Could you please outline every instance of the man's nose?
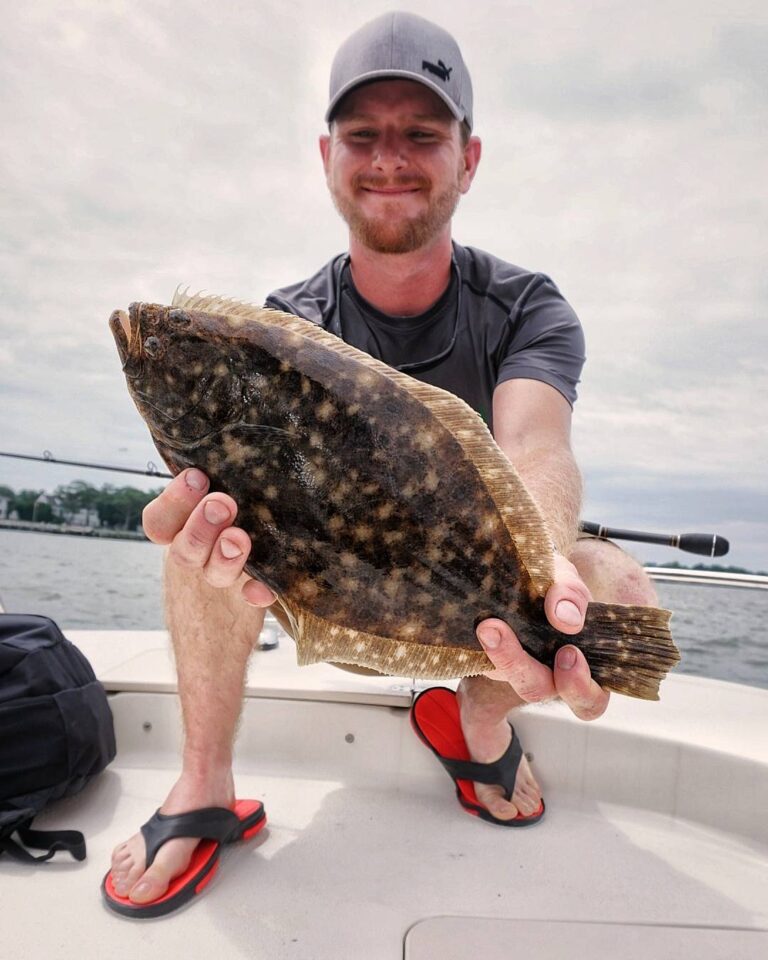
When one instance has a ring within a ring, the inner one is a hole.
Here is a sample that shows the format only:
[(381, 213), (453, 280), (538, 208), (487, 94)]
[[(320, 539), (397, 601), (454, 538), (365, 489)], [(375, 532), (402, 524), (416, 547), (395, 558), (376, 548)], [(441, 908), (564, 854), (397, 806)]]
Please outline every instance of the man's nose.
[(384, 133), (378, 140), (373, 158), (373, 166), (383, 172), (400, 170), (407, 165), (407, 159), (405, 155), (403, 139), (394, 133)]

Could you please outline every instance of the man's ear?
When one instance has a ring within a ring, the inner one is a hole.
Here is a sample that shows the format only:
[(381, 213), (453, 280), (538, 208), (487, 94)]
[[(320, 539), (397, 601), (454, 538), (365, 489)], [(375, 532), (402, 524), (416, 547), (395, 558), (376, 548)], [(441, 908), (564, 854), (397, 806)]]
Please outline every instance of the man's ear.
[(323, 162), (324, 169), (326, 174), (328, 173), (328, 163), (331, 138), (329, 134), (324, 134), (319, 136), (319, 147)]
[(482, 148), (480, 138), (475, 136), (471, 136), (463, 151), (464, 169), (460, 179), (460, 190), (462, 194), (467, 193), (476, 173), (481, 158)]

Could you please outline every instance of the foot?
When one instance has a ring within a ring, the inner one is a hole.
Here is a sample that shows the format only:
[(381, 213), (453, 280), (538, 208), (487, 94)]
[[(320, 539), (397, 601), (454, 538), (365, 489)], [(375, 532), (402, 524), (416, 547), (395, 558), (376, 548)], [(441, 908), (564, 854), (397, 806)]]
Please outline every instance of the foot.
[[(482, 763), (489, 763), (500, 759), (508, 749), (512, 739), (512, 729), (504, 714), (499, 720), (498, 711), (476, 707), (468, 697), (459, 695), (459, 702), (462, 731), (472, 760)], [(541, 790), (531, 770), (528, 760), (524, 754), (519, 765), (511, 799), (506, 801), (502, 786), (474, 783), (477, 800), (495, 817), (502, 820), (513, 820), (517, 815), (530, 816), (539, 809), (541, 802)]]
[[(186, 869), (200, 840), (196, 838), (170, 840), (160, 848), (152, 865), (147, 869), (144, 836), (139, 832), (127, 841), (117, 846), (112, 854), (111, 873), (116, 893), (138, 904), (151, 902), (163, 896), (172, 880)], [(226, 775), (204, 782), (181, 776), (170, 792), (159, 812), (166, 814), (177, 814), (207, 807), (232, 807), (235, 801), (233, 775), (228, 771)]]

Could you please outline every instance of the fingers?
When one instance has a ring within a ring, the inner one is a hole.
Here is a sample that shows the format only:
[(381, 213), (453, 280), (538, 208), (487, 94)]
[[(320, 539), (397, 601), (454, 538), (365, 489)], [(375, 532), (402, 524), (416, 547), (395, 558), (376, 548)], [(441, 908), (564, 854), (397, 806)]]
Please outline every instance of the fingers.
[(257, 607), (268, 607), (275, 603), (276, 597), (270, 588), (264, 583), (250, 578), (244, 585), (242, 589), (243, 598), (250, 604)]
[(537, 702), (555, 697), (557, 693), (554, 683), (552, 671), (529, 655), (522, 647), (510, 627), (500, 619), (489, 619), (480, 623), (477, 628), (477, 636), (487, 655), (496, 669), (486, 674), (489, 678), (509, 683), (521, 699), (527, 702)]
[[(209, 486), (208, 478), (198, 469), (192, 467), (175, 477), (158, 497), (146, 506), (143, 516), (143, 527), (149, 539), (158, 544), (170, 544), (169, 559), (181, 566), (201, 570), (206, 580), (211, 586), (223, 588), (233, 585), (241, 576), (251, 548), (250, 538), (244, 531), (231, 525), (237, 514), (237, 503), (224, 493), (214, 493), (206, 496)], [(274, 596), (267, 586), (255, 580), (248, 580), (243, 589), (244, 598), (256, 606), (267, 606), (274, 602)]]
[(148, 504), (143, 511), (142, 524), (147, 537), (155, 543), (166, 545), (171, 543), (176, 535), (181, 531), (193, 511), (208, 491), (209, 485), (208, 479), (199, 469), (193, 468), (184, 471), (172, 480), (159, 496)]
[(212, 493), (205, 497), (194, 509), (181, 529), (172, 540), (168, 558), (180, 566), (202, 570), (208, 583), (216, 587), (226, 587), (232, 585), (241, 575), (251, 547), (250, 539), (244, 531), (232, 525), (237, 513), (237, 505), (232, 498), (223, 493)]
[(561, 647), (556, 656), (553, 674), (555, 687), (558, 694), (576, 716), (583, 720), (594, 720), (604, 713), (608, 705), (610, 694), (598, 685), (591, 676), (589, 667), (583, 654), (578, 648), (572, 645)]
[(508, 625), (498, 619), (489, 619), (478, 625), (477, 636), (496, 670), (484, 674), (490, 678), (508, 683), (524, 702), (539, 702), (559, 696), (578, 718), (585, 720), (595, 719), (605, 713), (611, 695), (592, 679), (588, 665), (581, 651), (573, 645), (562, 647), (557, 654), (553, 671), (526, 653)]
[(545, 614), (549, 622), (562, 633), (571, 635), (579, 633), (583, 627), (588, 603), (592, 598), (588, 589), (578, 574), (575, 567), (565, 558), (560, 555), (555, 555), (555, 575), (554, 580), (545, 597)]

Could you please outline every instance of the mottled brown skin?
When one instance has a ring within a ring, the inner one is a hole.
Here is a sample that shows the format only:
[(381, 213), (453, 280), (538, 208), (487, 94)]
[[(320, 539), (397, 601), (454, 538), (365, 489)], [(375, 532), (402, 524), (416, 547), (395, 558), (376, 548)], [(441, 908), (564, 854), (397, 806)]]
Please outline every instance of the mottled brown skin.
[[(211, 479), (212, 489), (228, 492), (239, 505), (239, 523), (253, 541), (246, 572), (268, 584), (282, 599), (338, 626), (423, 645), (481, 650), (474, 629), (481, 620), (497, 616), (509, 624), (530, 654), (550, 666), (560, 645), (580, 640), (562, 635), (546, 622), (542, 599), (534, 596), (514, 542), (476, 469), (457, 440), (422, 403), (390, 381), (279, 326), (247, 325), (233, 330), (223, 317), (149, 305), (131, 305), (131, 347), (117, 313), (111, 321), (131, 392), (163, 458), (174, 473), (194, 464)], [(589, 660), (598, 680), (616, 666), (601, 665), (599, 654)]]

